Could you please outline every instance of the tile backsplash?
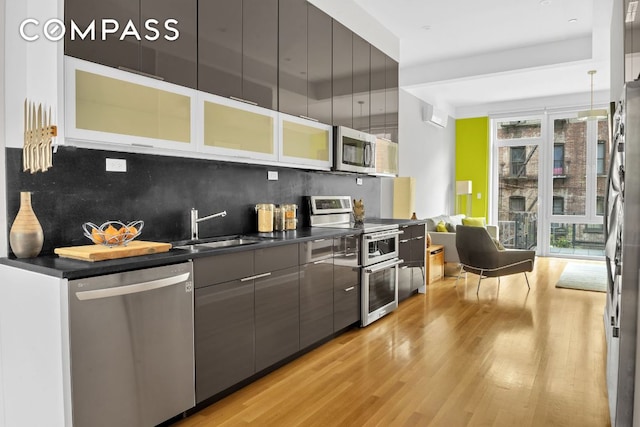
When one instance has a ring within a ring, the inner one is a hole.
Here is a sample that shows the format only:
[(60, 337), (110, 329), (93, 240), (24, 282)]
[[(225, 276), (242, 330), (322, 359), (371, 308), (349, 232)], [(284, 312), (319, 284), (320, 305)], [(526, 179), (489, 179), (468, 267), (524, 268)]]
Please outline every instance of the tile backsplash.
[[(345, 195), (364, 200), (368, 217), (380, 216), (380, 177), (363, 177), (363, 185), (356, 185), (356, 176), (295, 169), (176, 157), (60, 147), (53, 158), (54, 166), (48, 172), (33, 174), (22, 172), (22, 149), (7, 148), (7, 219), (10, 228), (19, 208), (19, 191), (31, 191), (33, 208), (44, 230), (45, 240), (42, 254), (52, 253), (55, 247), (89, 244), (80, 226), (88, 220), (99, 225), (108, 220), (119, 220), (126, 222), (140, 219), (146, 222), (140, 239), (169, 242), (187, 239), (190, 231), (189, 211), (194, 206), (202, 217), (225, 209), (228, 216), (199, 223), (201, 237), (253, 232), (257, 231), (254, 207), (256, 203), (295, 203), (302, 207), (303, 197), (309, 195)], [(105, 172), (106, 158), (126, 159), (127, 172)], [(267, 171), (278, 171), (279, 180), (267, 181)], [(306, 209), (302, 208), (298, 211), (299, 223), (305, 223)]]

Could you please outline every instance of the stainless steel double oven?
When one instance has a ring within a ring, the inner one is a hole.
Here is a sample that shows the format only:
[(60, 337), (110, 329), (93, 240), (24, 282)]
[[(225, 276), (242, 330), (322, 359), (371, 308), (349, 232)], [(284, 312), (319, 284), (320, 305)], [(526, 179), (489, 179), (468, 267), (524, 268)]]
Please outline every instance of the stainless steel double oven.
[(366, 221), (362, 224), (354, 224), (351, 219), (352, 205), (351, 198), (347, 196), (309, 196), (311, 226), (362, 229), (360, 249), (361, 287), (361, 326), (366, 326), (397, 308), (398, 304), (398, 269), (403, 260), (398, 258), (399, 244), (399, 235), (402, 233), (395, 224), (384, 224)]

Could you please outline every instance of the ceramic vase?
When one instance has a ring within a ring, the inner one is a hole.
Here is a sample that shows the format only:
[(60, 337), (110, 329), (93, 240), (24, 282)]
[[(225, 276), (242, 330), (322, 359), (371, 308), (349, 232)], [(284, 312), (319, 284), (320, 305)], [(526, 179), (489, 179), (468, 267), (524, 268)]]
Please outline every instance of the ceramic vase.
[(32, 258), (38, 256), (42, 248), (44, 240), (43, 230), (32, 208), (31, 201), (31, 192), (20, 192), (20, 208), (10, 230), (9, 240), (12, 252), (19, 258)]

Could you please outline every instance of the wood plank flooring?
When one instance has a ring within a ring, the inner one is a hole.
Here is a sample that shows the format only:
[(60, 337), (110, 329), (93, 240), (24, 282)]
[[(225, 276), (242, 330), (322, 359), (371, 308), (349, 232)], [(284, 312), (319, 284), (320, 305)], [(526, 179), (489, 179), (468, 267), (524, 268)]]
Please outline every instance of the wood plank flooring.
[(535, 271), (529, 275), (532, 289), (528, 292), (523, 274), (502, 278), (499, 288), (496, 279), (484, 279), (476, 297), (477, 276), (471, 275), (454, 287), (455, 277), (431, 284), (426, 295), (415, 295), (401, 304), (398, 310), (364, 329), (354, 329), (218, 402), (175, 424), (181, 427), (239, 426), (529, 426), (609, 426), (605, 373), (606, 346), (604, 337), (603, 314), (606, 295), (602, 293), (554, 288), (567, 259), (537, 258)]

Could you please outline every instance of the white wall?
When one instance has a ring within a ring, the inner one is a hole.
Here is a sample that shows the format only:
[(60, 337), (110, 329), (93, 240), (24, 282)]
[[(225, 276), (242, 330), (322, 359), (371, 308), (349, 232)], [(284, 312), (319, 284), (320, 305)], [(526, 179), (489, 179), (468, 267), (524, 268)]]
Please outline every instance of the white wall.
[[(0, 90), (0, 182), (0, 229), (5, 231), (17, 212), (6, 213), (6, 174), (5, 147), (22, 147), (24, 131), (24, 98), (39, 104), (52, 107), (53, 123), (58, 125), (60, 134), (63, 132), (61, 124), (62, 116), (58, 107), (62, 94), (62, 62), (63, 42), (52, 42), (42, 36), (42, 25), (49, 18), (63, 18), (63, 0), (0, 0), (1, 19), (0, 35), (0, 81), (4, 85)], [(41, 26), (39, 30), (34, 27), (29, 28), (29, 33), (40, 34), (40, 39), (30, 43), (22, 39), (19, 33), (20, 23), (27, 18), (34, 18), (40, 21)], [(8, 246), (6, 233), (0, 233), (0, 256), (7, 256)]]
[(453, 212), (455, 201), (453, 196), (455, 179), (455, 120), (450, 117), (446, 128), (439, 128), (422, 120), (422, 110), (425, 103), (404, 90), (400, 90), (399, 101), (399, 138), (400, 149), (399, 162), (399, 176), (413, 176), (416, 180), (415, 209), (418, 218), (424, 218)]
[[(7, 254), (7, 238), (5, 230), (7, 230), (6, 215), (6, 167), (5, 144), (5, 95), (5, 74), (4, 70), (5, 58), (5, 40), (4, 31), (0, 31), (0, 230), (4, 230), (0, 234), (0, 256), (5, 257)], [(0, 425), (6, 425), (6, 420), (4, 404), (5, 396), (3, 371), (2, 344), (2, 321), (0, 321)], [(6, 22), (3, 20), (6, 15), (5, 4), (5, 0), (0, 0), (0, 28), (6, 28)]]
[[(0, 31), (0, 124), (0, 230), (7, 230), (6, 197), (6, 162), (5, 149), (6, 143), (5, 139), (6, 135), (5, 106), (5, 86), (6, 86), (4, 65), (5, 63), (5, 35), (4, 31)], [(0, 235), (0, 256), (3, 257), (7, 256), (7, 234), (3, 231)], [(5, 0), (0, 0), (0, 22), (3, 22), (1, 28), (6, 28), (6, 22), (4, 22), (6, 15), (6, 7)], [(2, 402), (0, 398), (0, 421), (2, 418), (3, 409)], [(2, 383), (2, 379), (0, 375), (0, 384)]]

